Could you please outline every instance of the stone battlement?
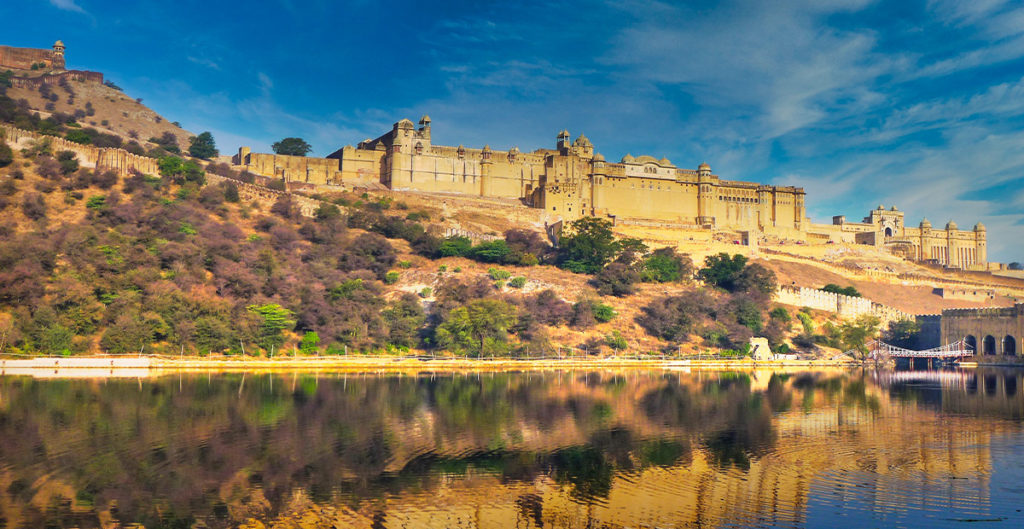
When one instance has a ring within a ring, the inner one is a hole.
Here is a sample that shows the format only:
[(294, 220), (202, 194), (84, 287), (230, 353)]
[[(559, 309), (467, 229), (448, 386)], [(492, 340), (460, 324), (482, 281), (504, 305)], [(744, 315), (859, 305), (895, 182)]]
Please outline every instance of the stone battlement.
[(883, 305), (862, 297), (853, 297), (820, 290), (803, 287), (780, 287), (773, 297), (773, 301), (783, 304), (820, 310), (836, 314), (843, 319), (853, 319), (862, 315), (868, 314), (876, 316), (885, 324), (895, 321), (914, 319), (914, 317), (897, 309)]
[(121, 174), (127, 174), (134, 170), (146, 174), (154, 175), (158, 173), (158, 164), (156, 159), (137, 155), (118, 148), (101, 148), (72, 142), (62, 138), (44, 135), (5, 125), (1, 125), (0, 130), (0, 137), (13, 144), (25, 140), (50, 142), (53, 152), (68, 150), (76, 153), (80, 164), (86, 167), (115, 170)]

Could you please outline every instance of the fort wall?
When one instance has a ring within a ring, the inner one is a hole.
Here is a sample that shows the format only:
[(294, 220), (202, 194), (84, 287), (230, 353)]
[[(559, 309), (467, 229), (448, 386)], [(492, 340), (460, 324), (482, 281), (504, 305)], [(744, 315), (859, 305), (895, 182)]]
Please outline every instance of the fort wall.
[(134, 170), (142, 173), (154, 175), (158, 173), (158, 165), (155, 159), (130, 153), (122, 149), (112, 148), (101, 148), (72, 142), (62, 138), (42, 135), (38, 133), (7, 126), (0, 126), (0, 137), (13, 144), (41, 141), (49, 142), (54, 153), (65, 150), (74, 152), (82, 166), (94, 168), (98, 170), (109, 169), (117, 171), (122, 174), (126, 174)]
[(33, 65), (43, 64), (45, 68), (52, 68), (63, 69), (65, 66), (65, 61), (62, 53), (58, 54), (55, 50), (28, 48), (21, 48), (6, 46), (0, 46), (0, 68), (9, 68), (31, 70)]
[(882, 322), (883, 326), (891, 322), (915, 318), (913, 316), (888, 306), (873, 302), (867, 298), (847, 296), (821, 290), (802, 287), (780, 287), (772, 298), (774, 302), (799, 307), (806, 307), (835, 314), (843, 319), (854, 319), (863, 315), (874, 315)]
[(34, 77), (11, 77), (11, 85), (16, 88), (22, 88), (37, 89), (42, 85), (58, 85), (62, 79), (79, 82), (92, 82), (101, 84), (105, 81), (102, 73), (98, 72), (79, 70), (68, 70), (57, 72), (50, 72)]

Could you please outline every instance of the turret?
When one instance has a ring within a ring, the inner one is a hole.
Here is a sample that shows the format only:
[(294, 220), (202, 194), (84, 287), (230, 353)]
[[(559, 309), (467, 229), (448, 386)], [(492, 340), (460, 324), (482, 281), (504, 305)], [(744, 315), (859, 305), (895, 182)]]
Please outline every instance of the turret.
[(63, 57), (65, 50), (65, 45), (61, 40), (57, 40), (53, 46), (53, 52), (55, 56)]
[(429, 140), (430, 138), (430, 125), (431, 121), (429, 115), (423, 115), (419, 121), (420, 128), (418, 130), (420, 137)]
[(946, 224), (945, 229), (948, 231), (954, 231), (958, 230), (958, 225), (952, 220), (951, 220)]
[(701, 163), (698, 167), (698, 177), (706, 178), (711, 176), (711, 168), (709, 164), (705, 163)]
[(924, 219), (920, 222), (919, 227), (922, 231), (926, 230), (930, 230), (932, 228), (932, 224), (931, 223), (927, 218), (922, 218)]
[(570, 139), (571, 137), (567, 129), (565, 129), (557, 135), (557, 149), (561, 150), (569, 148), (570, 144)]

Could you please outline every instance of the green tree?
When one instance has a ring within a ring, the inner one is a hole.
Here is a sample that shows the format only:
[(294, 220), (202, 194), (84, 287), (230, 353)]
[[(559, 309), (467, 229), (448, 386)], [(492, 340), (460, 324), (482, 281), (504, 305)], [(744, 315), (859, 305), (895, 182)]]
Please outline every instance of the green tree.
[(611, 229), (612, 225), (610, 221), (591, 217), (584, 217), (573, 222), (569, 227), (569, 233), (562, 236), (559, 242), (559, 252), (558, 263), (560, 267), (578, 273), (596, 274), (608, 263), (616, 257), (622, 250), (622, 244), (615, 239)]
[(216, 147), (214, 139), (211, 133), (207, 131), (200, 134), (190, 139), (189, 154), (194, 157), (204, 159), (216, 157), (219, 153)]
[(308, 355), (316, 355), (319, 351), (320, 337), (315, 331), (307, 331), (301, 340), (299, 348), (302, 353)]
[(863, 361), (867, 359), (870, 352), (866, 344), (878, 334), (880, 320), (876, 317), (869, 314), (865, 314), (852, 321), (845, 321), (839, 328), (840, 341), (842, 345), (855, 359)]
[(283, 331), (291, 329), (295, 324), (292, 311), (282, 307), (276, 303), (260, 305), (248, 305), (247, 310), (260, 318), (257, 342), (260, 346), (269, 351), (273, 347), (280, 347), (284, 342)]
[(916, 346), (921, 329), (921, 327), (917, 321), (913, 319), (892, 321), (883, 335), (883, 341), (895, 346), (905, 348), (912, 348)]
[(446, 319), (436, 330), (437, 344), (445, 348), (474, 355), (504, 353), (507, 349), (506, 341), (509, 328), (516, 324), (518, 320), (516, 307), (497, 299), (477, 299), (464, 306), (452, 310)]
[(208, 316), (203, 316), (195, 320), (195, 327), (193, 341), (201, 354), (218, 353), (238, 347), (237, 337), (231, 326), (222, 317)]
[(136, 314), (126, 314), (119, 315), (112, 326), (108, 327), (101, 338), (100, 345), (103, 350), (114, 353), (134, 353), (141, 352), (144, 347), (152, 343), (154, 337), (152, 328), (149, 324)]
[(425, 314), (417, 297), (410, 293), (404, 293), (400, 298), (390, 303), (381, 314), (388, 325), (388, 343), (398, 347), (414, 347), (419, 340), (419, 331), (425, 321)]
[(643, 261), (642, 281), (663, 283), (670, 282), (678, 282), (690, 279), (692, 274), (693, 264), (689, 256), (678, 254), (671, 246), (655, 250)]
[(746, 265), (747, 259), (744, 255), (737, 254), (731, 257), (725, 252), (714, 255), (708, 255), (705, 260), (705, 265), (698, 273), (699, 278), (709, 285), (721, 288), (729, 291), (733, 291), (735, 287), (735, 282)]
[(5, 167), (11, 164), (14, 160), (13, 155), (13, 151), (5, 141), (0, 137), (0, 168)]
[(293, 137), (288, 137), (272, 144), (272, 149), (276, 154), (298, 156), (305, 156), (312, 151), (312, 147), (306, 141), (301, 138)]

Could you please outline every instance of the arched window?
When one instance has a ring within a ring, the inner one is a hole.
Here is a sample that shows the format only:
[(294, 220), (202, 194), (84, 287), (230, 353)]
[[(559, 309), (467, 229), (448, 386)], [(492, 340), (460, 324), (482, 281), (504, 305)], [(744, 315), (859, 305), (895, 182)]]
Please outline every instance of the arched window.
[(1003, 338), (1002, 343), (1002, 349), (1004, 355), (1016, 355), (1016, 339), (1012, 336), (1008, 335)]
[(986, 355), (996, 355), (996, 342), (994, 336), (989, 335), (984, 338), (983, 345), (983, 353)]
[(965, 342), (968, 349), (974, 354), (978, 354), (977, 345), (977, 340), (973, 335), (969, 335), (965, 338)]

